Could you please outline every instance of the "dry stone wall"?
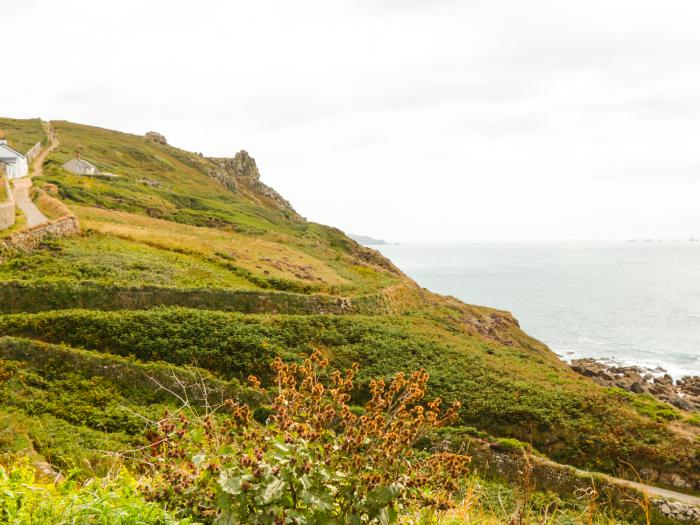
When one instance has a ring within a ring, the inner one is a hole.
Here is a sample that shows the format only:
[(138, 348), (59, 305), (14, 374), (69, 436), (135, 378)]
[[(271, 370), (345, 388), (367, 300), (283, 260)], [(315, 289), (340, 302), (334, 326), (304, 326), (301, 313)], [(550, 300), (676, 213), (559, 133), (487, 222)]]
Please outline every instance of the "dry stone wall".
[(77, 218), (72, 215), (68, 215), (61, 218), (30, 228), (20, 231), (12, 235), (2, 243), (7, 248), (11, 248), (23, 250), (31, 250), (35, 248), (45, 239), (51, 237), (67, 237), (79, 234), (81, 230)]
[(213, 288), (183, 289), (154, 286), (139, 286), (129, 287), (88, 282), (26, 283), (15, 281), (0, 282), (0, 313), (35, 312), (60, 309), (85, 308), (104, 310), (121, 310), (146, 309), (167, 306), (177, 306), (210, 310), (233, 311), (248, 313), (269, 313), (302, 315), (315, 314), (347, 315), (358, 314), (368, 315), (401, 313), (412, 308), (418, 296), (406, 291), (406, 296), (397, 301), (373, 295), (369, 301), (319, 294), (302, 294), (279, 291), (230, 290)]
[[(639, 509), (639, 503), (645, 498), (638, 489), (622, 481), (600, 474), (589, 473), (536, 456), (527, 456), (520, 451), (500, 451), (489, 446), (476, 444), (469, 452), (472, 457), (472, 465), (475, 470), (489, 477), (506, 480), (517, 485), (522, 485), (527, 478), (533, 488), (543, 491), (550, 491), (564, 495), (589, 493), (594, 490), (598, 495), (601, 503), (608, 502), (618, 506), (628, 507), (632, 509)], [(667, 498), (656, 496), (649, 496), (649, 502), (656, 512), (666, 517), (680, 522), (693, 523), (700, 523), (700, 507)]]
[(152, 286), (130, 287), (103, 285), (99, 283), (79, 282), (26, 283), (14, 281), (0, 282), (0, 313), (36, 312), (60, 309), (87, 308), (101, 310), (136, 310), (167, 306), (178, 306), (192, 308), (250, 313), (305, 314), (339, 314), (350, 313), (350, 305), (347, 299), (321, 295), (306, 295), (283, 292), (263, 292), (243, 290), (211, 289), (182, 289)]

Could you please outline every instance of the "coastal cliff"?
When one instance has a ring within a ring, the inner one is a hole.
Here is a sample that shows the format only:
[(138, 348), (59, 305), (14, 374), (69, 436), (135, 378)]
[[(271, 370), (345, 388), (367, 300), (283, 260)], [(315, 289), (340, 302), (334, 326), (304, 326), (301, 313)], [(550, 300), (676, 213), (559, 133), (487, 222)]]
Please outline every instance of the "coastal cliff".
[(271, 207), (287, 213), (289, 217), (301, 221), (305, 220), (298, 215), (289, 202), (273, 189), (261, 182), (259, 172), (255, 160), (245, 150), (241, 150), (232, 158), (206, 158), (214, 165), (208, 172), (213, 178), (232, 191), (239, 192), (258, 204)]

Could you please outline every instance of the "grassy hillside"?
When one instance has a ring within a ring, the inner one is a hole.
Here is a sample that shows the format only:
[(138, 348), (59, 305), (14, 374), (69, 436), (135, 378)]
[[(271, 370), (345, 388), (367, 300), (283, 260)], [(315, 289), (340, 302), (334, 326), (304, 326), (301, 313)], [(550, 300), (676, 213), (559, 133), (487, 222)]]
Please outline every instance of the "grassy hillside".
[[(307, 224), (295, 225), (288, 214), (263, 208), (233, 193), (206, 174), (214, 165), (198, 155), (160, 144), (143, 137), (64, 122), (54, 122), (53, 125), (59, 136), (61, 145), (50, 157), (49, 172), (59, 176), (61, 195), (74, 202), (139, 213), (176, 222), (201, 226), (222, 226), (234, 231), (253, 233), (277, 232), (299, 236), (315, 236), (317, 228)], [(89, 179), (78, 176), (68, 176), (57, 167), (77, 154), (96, 165), (100, 169), (120, 176), (117, 180)]]
[[(369, 385), (371, 379), (424, 368), (431, 374), (430, 391), (448, 401), (462, 400), (461, 424), (529, 442), (555, 459), (613, 473), (621, 466), (620, 459), (642, 467), (654, 465), (669, 469), (696, 465), (695, 448), (671, 430), (668, 423), (682, 420), (683, 415), (664, 404), (618, 391), (591, 387), (589, 382), (569, 371), (545, 349), (513, 329), (521, 344), (517, 345), (466, 337), (464, 331), (455, 332), (442, 311), (416, 312), (401, 316), (343, 316), (311, 315), (297, 316), (249, 315), (186, 309), (158, 309), (150, 311), (106, 312), (70, 310), (3, 316), (0, 320), (0, 333), (73, 346), (146, 361), (165, 362), (181, 366), (195, 363), (223, 380), (244, 379), (251, 373), (264, 377), (270, 361), (276, 356), (293, 360), (321, 347), (336, 366), (343, 367), (362, 362), (359, 385)], [(358, 402), (366, 395), (366, 386), (357, 391)]]
[(0, 118), (0, 139), (4, 139), (8, 141), (8, 145), (20, 153), (25, 153), (38, 142), (46, 142), (47, 138), (40, 119), (27, 119), (29, 120), (18, 119)]
[[(207, 158), (138, 136), (65, 122), (52, 122), (61, 145), (50, 154), (36, 186), (57, 197), (79, 218), (84, 233), (76, 238), (47, 240), (33, 252), (6, 251), (0, 254), (0, 415), (8, 431), (0, 432), (0, 450), (7, 454), (27, 453), (62, 469), (102, 472), (108, 464), (103, 451), (123, 451), (143, 443), (144, 420), (177, 403), (152, 378), (192, 377), (192, 365), (220, 388), (235, 395), (251, 395), (238, 384), (251, 373), (268, 379), (268, 363), (277, 356), (292, 362), (318, 349), (337, 366), (361, 365), (354, 402), (366, 401), (370, 380), (424, 367), (430, 373), (429, 394), (462, 402), (458, 425), (495, 436), (520, 439), (551, 458), (582, 467), (631, 475), (626, 464), (677, 474), (700, 489), (700, 431), (687, 414), (649, 398), (600, 387), (576, 375), (542, 344), (526, 335), (508, 313), (464, 304), (420, 289), (380, 254), (357, 244), (336, 229), (304, 221), (291, 210), (275, 205), (256, 185), (223, 185), (211, 175), (216, 165)], [(76, 153), (115, 177), (71, 175), (60, 167)], [(18, 136), (12, 140), (31, 142), (31, 130), (43, 133), (40, 121), (4, 121), (0, 128)]]
[[(25, 339), (2, 337), (0, 341), (0, 394), (3, 400), (1, 419), (0, 444), (4, 457), (30, 452), (31, 457), (45, 459), (55, 468), (67, 472), (77, 468), (86, 473), (104, 474), (110, 469), (116, 457), (108, 453), (122, 453), (144, 444), (141, 433), (146, 426), (144, 417), (158, 418), (165, 409), (174, 409), (178, 398), (155, 385), (156, 383), (177, 391), (176, 377), (191, 384), (194, 377), (203, 378), (213, 391), (226, 392), (226, 396), (235, 396), (245, 391), (235, 382), (224, 382), (208, 378), (208, 374), (161, 364), (142, 364), (131, 360), (63, 346), (48, 345)], [(199, 392), (193, 387), (188, 391), (195, 400)]]
[[(331, 228), (303, 221), (290, 213), (271, 208), (265, 208), (216, 182), (209, 174), (215, 167), (213, 163), (197, 155), (136, 136), (62, 122), (54, 124), (61, 146), (49, 156), (40, 185), (48, 183), (74, 211), (86, 229), (108, 234), (115, 238), (138, 242), (163, 250), (186, 252), (211, 260), (218, 265), (243, 271), (268, 281), (279, 281), (277, 288), (297, 287), (334, 293), (354, 293), (371, 291), (404, 281), (403, 276), (385, 260)], [(60, 166), (77, 153), (103, 170), (118, 175), (116, 179), (77, 176), (65, 172)]]

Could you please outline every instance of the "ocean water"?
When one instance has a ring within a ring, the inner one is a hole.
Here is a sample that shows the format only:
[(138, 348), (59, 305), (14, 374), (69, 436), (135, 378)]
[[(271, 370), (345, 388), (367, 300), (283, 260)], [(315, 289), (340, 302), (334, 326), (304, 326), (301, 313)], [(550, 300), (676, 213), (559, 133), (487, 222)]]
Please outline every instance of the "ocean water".
[(665, 368), (675, 379), (685, 375), (700, 375), (700, 242), (640, 242), (549, 244), (490, 244), (454, 243), (450, 244), (414, 243), (374, 246), (422, 286), (439, 293), (452, 295), (468, 303), (508, 310), (517, 318), (525, 331), (545, 343), (564, 359), (583, 357), (610, 358), (623, 363)]

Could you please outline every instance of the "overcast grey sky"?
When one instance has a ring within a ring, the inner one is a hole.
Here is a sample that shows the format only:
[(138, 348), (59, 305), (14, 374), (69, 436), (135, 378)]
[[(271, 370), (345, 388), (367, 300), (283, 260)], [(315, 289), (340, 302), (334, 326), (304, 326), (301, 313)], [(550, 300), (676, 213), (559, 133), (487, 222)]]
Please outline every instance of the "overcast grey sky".
[(700, 5), (697, 1), (593, 0), (498, 0), (210, 1), (77, 1), (3, 0), (1, 10), (3, 80), (0, 86), (0, 116), (71, 120), (140, 134), (152, 129), (163, 133), (173, 145), (214, 156), (229, 156), (245, 148), (257, 159), (264, 181), (280, 191), (304, 216), (348, 231), (395, 240), (575, 240), (700, 237)]

